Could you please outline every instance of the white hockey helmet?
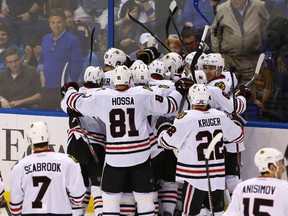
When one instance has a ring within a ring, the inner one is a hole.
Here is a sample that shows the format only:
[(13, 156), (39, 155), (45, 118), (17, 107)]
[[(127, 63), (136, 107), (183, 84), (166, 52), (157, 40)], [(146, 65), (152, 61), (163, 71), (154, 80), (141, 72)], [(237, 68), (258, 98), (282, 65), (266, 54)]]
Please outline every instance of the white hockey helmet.
[(121, 65), (126, 61), (127, 57), (125, 53), (122, 50), (115, 48), (112, 47), (107, 50), (104, 55), (104, 64), (107, 65), (114, 67), (118, 66), (116, 65)]
[(43, 121), (38, 121), (40, 122), (35, 122), (31, 124), (27, 131), (27, 139), (30, 145), (35, 145), (47, 142), (49, 142), (49, 133), (47, 123)]
[(150, 79), (150, 71), (147, 65), (143, 63), (144, 64), (140, 64), (130, 67), (130, 69), (132, 72), (134, 84), (142, 84), (147, 85)]
[(203, 61), (204, 61), (204, 65), (216, 66), (216, 70), (218, 70), (221, 66), (223, 71), (224, 70), (225, 62), (224, 64), (224, 59), (220, 53), (211, 53), (207, 55), (206, 56)]
[(113, 82), (115, 86), (120, 85), (125, 85), (130, 86), (130, 79), (132, 78), (132, 74), (128, 67), (123, 65), (124, 66), (118, 66), (114, 69), (113, 76)]
[(170, 78), (173, 79), (175, 74), (181, 74), (183, 72), (184, 68), (184, 63), (183, 58), (177, 53), (175, 52), (171, 52), (163, 56), (162, 60), (168, 71), (169, 73), (170, 71)]
[(259, 172), (269, 172), (269, 164), (273, 163), (276, 166), (274, 167), (278, 167), (278, 162), (283, 159), (283, 155), (281, 152), (274, 148), (262, 148), (255, 154), (254, 161), (259, 170)]
[(210, 98), (210, 91), (207, 87), (206, 85), (202, 84), (195, 84), (189, 88), (188, 98), (191, 104), (194, 105), (207, 105), (208, 102)]
[(85, 71), (84, 76), (84, 82), (91, 82), (95, 84), (100, 84), (101, 82), (104, 78), (105, 77), (104, 72), (102, 68), (98, 66), (96, 67), (92, 66), (88, 66)]
[[(204, 59), (207, 55), (204, 53), (202, 53), (198, 59), (198, 60), (195, 66), (197, 66), (198, 71), (199, 70), (203, 70), (204, 60)], [(186, 63), (184, 64), (188, 64), (190, 68), (193, 59), (196, 53), (197, 52), (192, 52), (190, 53), (186, 56), (184, 62)]]
[(165, 73), (169, 72), (168, 71), (164, 63), (164, 62), (159, 59), (154, 60), (149, 66), (148, 65), (151, 74), (158, 74), (162, 76), (162, 78), (164, 77)]

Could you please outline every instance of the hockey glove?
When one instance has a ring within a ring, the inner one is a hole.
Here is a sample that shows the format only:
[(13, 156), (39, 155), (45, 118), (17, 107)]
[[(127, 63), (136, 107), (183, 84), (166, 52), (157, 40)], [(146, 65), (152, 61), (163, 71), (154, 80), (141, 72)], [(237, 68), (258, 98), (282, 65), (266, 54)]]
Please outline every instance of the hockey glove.
[(75, 89), (77, 91), (79, 90), (79, 86), (77, 82), (67, 82), (69, 83), (65, 83), (61, 88), (61, 93), (62, 97), (64, 97), (68, 89), (71, 87)]
[(246, 101), (249, 101), (250, 97), (251, 97), (252, 93), (250, 89), (244, 85), (240, 84), (238, 87), (237, 95), (235, 96), (241, 96), (245, 97)]
[(173, 125), (174, 117), (170, 117), (170, 118), (163, 116), (159, 116), (161, 117), (158, 117), (155, 127), (158, 131), (157, 132), (157, 138), (163, 130), (167, 130), (169, 127)]
[(67, 107), (67, 113), (69, 116), (70, 117), (83, 117), (83, 115), (81, 113), (71, 109), (70, 107)]
[(175, 82), (175, 87), (178, 92), (183, 96), (186, 96), (188, 93), (189, 89), (194, 83), (195, 82), (188, 78), (182, 78)]
[(236, 124), (242, 127), (244, 127), (244, 126), (247, 122), (246, 123), (245, 119), (243, 119), (240, 115), (236, 114), (232, 114), (231, 117), (231, 118), (234, 122)]

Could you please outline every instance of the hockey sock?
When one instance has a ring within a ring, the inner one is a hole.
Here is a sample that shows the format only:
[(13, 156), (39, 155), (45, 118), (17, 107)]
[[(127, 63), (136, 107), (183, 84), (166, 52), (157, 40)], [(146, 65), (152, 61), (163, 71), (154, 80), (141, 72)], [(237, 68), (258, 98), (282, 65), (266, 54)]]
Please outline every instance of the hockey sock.
[(98, 215), (102, 214), (103, 210), (103, 204), (102, 195), (102, 191), (100, 187), (101, 186), (92, 186), (91, 189), (91, 194), (94, 198), (94, 203), (93, 201), (94, 209), (94, 215), (96, 216), (100, 216)]
[(135, 215), (136, 211), (136, 205), (134, 197), (132, 192), (130, 193), (123, 193), (122, 198), (120, 204), (120, 211), (121, 215)]
[(108, 216), (112, 216), (119, 215), (120, 213), (120, 204), (122, 196), (122, 193), (108, 193), (104, 192), (102, 193), (103, 205), (103, 215)]
[(161, 185), (162, 188), (159, 191), (160, 206), (160, 210), (163, 214), (163, 212), (168, 212), (172, 214), (172, 216), (174, 212), (176, 207), (177, 199), (177, 188), (178, 186), (176, 182), (167, 182), (163, 181)]
[(154, 207), (153, 196), (153, 192), (145, 193), (143, 193), (133, 192), (134, 197), (137, 203), (137, 210), (139, 215), (148, 216), (154, 216), (155, 206)]

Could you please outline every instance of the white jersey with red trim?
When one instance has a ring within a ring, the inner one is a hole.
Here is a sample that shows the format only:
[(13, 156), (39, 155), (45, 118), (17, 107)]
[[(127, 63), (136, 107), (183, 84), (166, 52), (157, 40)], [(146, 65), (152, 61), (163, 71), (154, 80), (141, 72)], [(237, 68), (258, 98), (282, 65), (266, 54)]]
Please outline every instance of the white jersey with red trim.
[[(179, 113), (175, 119), (173, 125), (166, 131), (162, 131), (158, 139), (159, 144), (165, 148), (173, 150), (177, 148), (179, 152), (176, 171), (176, 181), (181, 182), (186, 181), (193, 186), (204, 191), (208, 191), (207, 178), (205, 166), (205, 160), (204, 156), (209, 144), (215, 135), (222, 132), (224, 141), (230, 141), (241, 142), (244, 136), (241, 127), (237, 125), (221, 111), (214, 109), (210, 109), (208, 110), (189, 110)], [(223, 190), (225, 189), (225, 171), (223, 141), (217, 143), (211, 155), (209, 162), (209, 172), (211, 180), (211, 188), (213, 192), (218, 189)]]
[[(220, 76), (209, 82), (208, 85), (215, 86), (219, 88), (223, 91), (230, 96), (231, 94), (232, 96), (232, 87), (233, 89), (231, 73), (228, 71), (223, 71)], [(237, 86), (238, 82), (237, 78), (236, 78), (235, 74), (233, 74), (234, 78), (234, 89)]]
[(105, 151), (106, 155), (105, 162), (112, 166), (119, 167), (127, 167), (136, 165), (145, 162), (150, 155), (150, 149), (151, 145), (150, 134), (151, 130), (147, 120), (147, 116), (152, 115), (162, 115), (174, 112), (178, 109), (179, 100), (180, 102), (182, 95), (176, 91), (174, 91), (167, 97), (154, 94), (151, 88), (144, 86), (137, 86), (123, 91), (118, 91), (111, 89), (106, 89), (93, 92), (91, 95), (84, 95), (77, 93), (75, 89), (69, 88), (61, 104), (67, 104), (70, 108), (79, 112), (85, 115), (93, 116), (97, 116), (106, 124), (106, 146)]
[(238, 184), (234, 190), (232, 196), (232, 200), (223, 216), (232, 216), (260, 215), (283, 216), (288, 214), (288, 185), (287, 181), (269, 177), (260, 177), (256, 178), (252, 178)]
[(71, 205), (80, 205), (84, 199), (84, 197), (86, 190), (81, 173), (80, 166), (78, 162), (67, 154), (57, 153), (48, 150), (40, 152), (36, 152), (20, 160), (12, 169), (10, 179), (10, 205), (11, 213), (14, 215), (48, 214), (67, 215), (72, 213)]
[(104, 76), (105, 74), (105, 77), (103, 83), (103, 87), (108, 88), (115, 89), (115, 87), (113, 83), (113, 71), (115, 70), (108, 70), (110, 71), (105, 71)]
[[(105, 144), (106, 138), (106, 134), (105, 125), (98, 117), (84, 116), (79, 118), (82, 128), (84, 129), (83, 131), (76, 121), (76, 118), (68, 119), (71, 121), (70, 124), (70, 128), (68, 131), (68, 145), (74, 135), (77, 140), (80, 138), (84, 136), (84, 134), (86, 135), (89, 140), (90, 143), (94, 144), (98, 144), (104, 146)], [(98, 88), (88, 88), (84, 86), (82, 86), (79, 90), (80, 93), (86, 94), (90, 94), (89, 92), (97, 91)], [(68, 106), (64, 104), (62, 108), (65, 113), (66, 111)]]

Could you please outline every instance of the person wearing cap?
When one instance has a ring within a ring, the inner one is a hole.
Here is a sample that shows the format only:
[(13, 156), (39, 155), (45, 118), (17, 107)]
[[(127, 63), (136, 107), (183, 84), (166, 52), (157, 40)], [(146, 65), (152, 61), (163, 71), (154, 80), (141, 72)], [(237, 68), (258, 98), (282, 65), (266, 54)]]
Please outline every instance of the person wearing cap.
[(180, 40), (177, 34), (170, 34), (167, 39), (166, 42), (166, 43), (168, 47), (171, 51), (171, 52), (175, 52), (182, 56), (183, 55), (183, 51), (182, 49)]
[(137, 52), (140, 52), (138, 51), (143, 50), (148, 47), (154, 47), (158, 49), (158, 44), (155, 38), (156, 37), (153, 37), (150, 33), (146, 32), (142, 34), (141, 33), (139, 40), (139, 45), (138, 43), (139, 49), (129, 54), (129, 55), (131, 59), (135, 59), (137, 58), (136, 56)]
[(274, 148), (261, 148), (255, 155), (254, 160), (255, 164), (258, 168), (261, 175), (257, 177), (249, 179), (238, 184), (233, 193), (232, 200), (223, 216), (228, 216), (233, 215), (233, 216), (256, 215), (287, 215), (288, 209), (288, 185), (287, 181), (281, 179), (282, 175), (285, 171), (285, 168), (283, 154), (278, 150)]

